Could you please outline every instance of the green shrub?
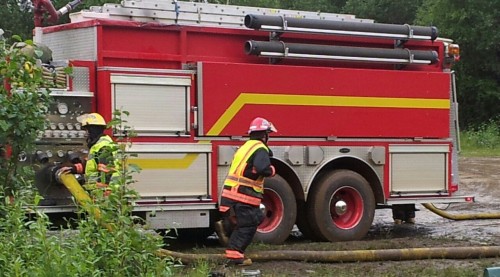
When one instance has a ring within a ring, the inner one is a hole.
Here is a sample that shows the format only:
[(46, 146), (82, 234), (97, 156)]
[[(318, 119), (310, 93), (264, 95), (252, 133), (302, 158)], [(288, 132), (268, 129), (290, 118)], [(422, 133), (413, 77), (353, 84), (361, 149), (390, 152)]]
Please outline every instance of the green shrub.
[(477, 127), (466, 130), (461, 132), (461, 140), (462, 154), (466, 156), (500, 156), (500, 118), (495, 118), (497, 119), (492, 119), (487, 122), (482, 124)]
[[(0, 276), (153, 276), (171, 276), (174, 260), (156, 255), (156, 251), (163, 246), (163, 238), (138, 227), (139, 219), (133, 216), (131, 203), (138, 195), (128, 187), (133, 181), (131, 174), (140, 170), (132, 165), (127, 165), (128, 156), (125, 150), (130, 145), (127, 136), (120, 143), (115, 145), (120, 176), (110, 184), (111, 196), (102, 197), (102, 191), (97, 191), (92, 196), (94, 200), (93, 207), (101, 210), (98, 217), (79, 208), (77, 222), (68, 222), (68, 225), (77, 225), (77, 230), (68, 229), (53, 231), (53, 227), (46, 215), (36, 209), (40, 197), (33, 193), (34, 172), (30, 165), (18, 161), (24, 150), (28, 154), (34, 147), (37, 134), (43, 130), (50, 101), (49, 90), (40, 90), (44, 85), (41, 68), (31, 66), (37, 63), (34, 57), (26, 56), (20, 49), (6, 45), (0, 40), (0, 73), (2, 80), (9, 81), (13, 88), (0, 86)], [(111, 123), (131, 134), (131, 129), (121, 117), (122, 112), (115, 112), (115, 118)], [(28, 45), (33, 43), (27, 40)]]

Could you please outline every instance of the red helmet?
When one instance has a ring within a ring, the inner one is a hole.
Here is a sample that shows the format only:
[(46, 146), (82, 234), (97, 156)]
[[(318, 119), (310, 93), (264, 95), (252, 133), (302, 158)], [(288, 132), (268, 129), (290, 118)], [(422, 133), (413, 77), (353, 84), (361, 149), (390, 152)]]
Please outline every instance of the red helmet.
[(248, 132), (249, 133), (257, 131), (277, 132), (277, 130), (272, 123), (265, 119), (260, 117), (258, 117), (251, 121), (251, 123)]

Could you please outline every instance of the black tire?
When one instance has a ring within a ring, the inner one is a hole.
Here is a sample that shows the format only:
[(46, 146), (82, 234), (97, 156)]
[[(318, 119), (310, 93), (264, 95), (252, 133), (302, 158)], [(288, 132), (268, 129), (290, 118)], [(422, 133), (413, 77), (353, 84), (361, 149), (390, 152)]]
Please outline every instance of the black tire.
[(298, 201), (297, 204), (297, 217), (296, 224), (303, 237), (303, 238), (308, 239), (314, 241), (320, 241), (325, 239), (319, 238), (317, 237), (312, 229), (308, 219), (307, 210), (307, 206), (305, 202), (303, 201)]
[(282, 244), (289, 236), (296, 220), (297, 210), (296, 202), (294, 194), (287, 182), (281, 176), (276, 176), (272, 178), (266, 178), (264, 186), (265, 187), (264, 196), (262, 203), (265, 207), (264, 212), (264, 221), (260, 224), (254, 237), (254, 241), (270, 244)]
[[(308, 202), (308, 216), (311, 228), (316, 236), (321, 239), (328, 241), (339, 241), (358, 240), (364, 238), (372, 224), (375, 211), (375, 200), (373, 192), (367, 181), (358, 173), (348, 170), (336, 170), (325, 176), (311, 192)], [(345, 211), (335, 206), (345, 204)]]

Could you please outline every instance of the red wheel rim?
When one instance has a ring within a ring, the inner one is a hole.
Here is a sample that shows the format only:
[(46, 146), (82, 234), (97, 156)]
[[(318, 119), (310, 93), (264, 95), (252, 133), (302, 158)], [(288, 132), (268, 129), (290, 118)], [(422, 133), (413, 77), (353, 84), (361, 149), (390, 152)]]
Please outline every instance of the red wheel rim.
[[(345, 229), (350, 229), (356, 226), (360, 221), (363, 215), (364, 204), (361, 195), (358, 190), (351, 187), (341, 187), (334, 193), (330, 201), (330, 212), (333, 222), (338, 228)], [(336, 205), (339, 201), (343, 201), (346, 205), (345, 211), (339, 214), (336, 209)]]
[(274, 190), (266, 189), (264, 194), (264, 198), (262, 200), (262, 204), (265, 208), (263, 212), (264, 214), (264, 219), (262, 223), (258, 227), (258, 232), (263, 233), (267, 233), (272, 231), (276, 229), (280, 224), (283, 218), (284, 214), (284, 207), (282, 199)]

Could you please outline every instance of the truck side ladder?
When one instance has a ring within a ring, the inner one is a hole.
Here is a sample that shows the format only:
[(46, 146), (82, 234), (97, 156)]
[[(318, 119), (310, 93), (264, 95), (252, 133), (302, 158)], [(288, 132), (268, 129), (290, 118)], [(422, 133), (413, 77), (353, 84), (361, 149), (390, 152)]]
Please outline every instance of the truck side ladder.
[(124, 0), (119, 4), (105, 4), (102, 6), (93, 6), (86, 10), (75, 13), (70, 15), (72, 22), (76, 22), (96, 18), (103, 18), (129, 20), (143, 22), (156, 22), (166, 24), (200, 25), (209, 26), (229, 27), (233, 28), (237, 27), (244, 28), (244, 19), (247, 14), (264, 15), (272, 15), (296, 18), (329, 20), (334, 21), (373, 23), (373, 20), (367, 19), (358, 19), (354, 15), (292, 10), (264, 8), (255, 7), (192, 2), (165, 0)]
[[(151, 22), (163, 24), (173, 24), (238, 28), (246, 28), (270, 32), (270, 42), (248, 41), (245, 45), (246, 54), (270, 58), (271, 64), (284, 58), (303, 59), (317, 59), (326, 60), (397, 64), (395, 65), (412, 64), (430, 65), (439, 62), (437, 52), (407, 49), (402, 49), (407, 40), (429, 40), (434, 41), (437, 37), (437, 28), (403, 25), (374, 23), (373, 20), (359, 19), (352, 15), (254, 7), (178, 1), (146, 0), (124, 0), (119, 4), (105, 4), (101, 6), (92, 6), (89, 10), (76, 13), (70, 15), (72, 22), (76, 22), (98, 18), (104, 18), (142, 22)], [(317, 34), (345, 35), (395, 40), (392, 49), (329, 45), (309, 45), (280, 42), (278, 37), (287, 32)]]

